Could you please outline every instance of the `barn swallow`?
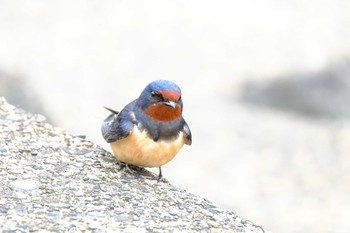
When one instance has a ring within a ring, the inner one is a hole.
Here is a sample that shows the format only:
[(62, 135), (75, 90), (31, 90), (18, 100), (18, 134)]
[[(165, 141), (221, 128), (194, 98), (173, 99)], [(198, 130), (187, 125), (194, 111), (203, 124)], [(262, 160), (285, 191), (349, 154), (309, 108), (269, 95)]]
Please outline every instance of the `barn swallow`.
[(184, 144), (191, 145), (192, 139), (190, 128), (182, 116), (183, 106), (181, 95), (181, 89), (173, 82), (166, 80), (158, 80), (150, 83), (143, 90), (139, 98), (126, 105), (123, 110), (119, 112), (106, 108), (112, 112), (104, 121), (101, 128), (102, 134), (104, 138), (110, 145), (114, 155), (118, 160), (127, 164), (144, 167), (159, 167), (158, 181), (162, 178), (162, 173), (161, 166), (171, 161), (183, 146)]

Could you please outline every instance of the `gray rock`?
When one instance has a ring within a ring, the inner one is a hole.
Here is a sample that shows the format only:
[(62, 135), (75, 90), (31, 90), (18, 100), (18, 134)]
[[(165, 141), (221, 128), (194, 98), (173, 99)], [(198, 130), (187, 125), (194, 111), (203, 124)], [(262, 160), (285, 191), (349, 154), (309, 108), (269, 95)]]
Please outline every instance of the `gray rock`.
[[(142, 168), (131, 168), (132, 172), (122, 169), (113, 156), (94, 143), (88, 141), (79, 135), (75, 136), (51, 126), (44, 122), (44, 117), (27, 113), (8, 104), (4, 98), (0, 98), (0, 132), (0, 148), (6, 148), (8, 156), (3, 156), (0, 165), (0, 185), (5, 188), (0, 190), (0, 228), (4, 232), (25, 232), (38, 231), (61, 232), (72, 230), (76, 231), (117, 232), (121, 231), (130, 232), (170, 232), (195, 232), (199, 231), (226, 232), (263, 232), (263, 229), (229, 211), (217, 207), (208, 201), (202, 198), (175, 187), (166, 181), (158, 182), (156, 175)], [(30, 132), (30, 137), (22, 137), (23, 132)], [(12, 136), (12, 140), (7, 139)]]
[(30, 190), (37, 189), (38, 186), (37, 185), (33, 180), (15, 180), (11, 182), (10, 185), (13, 189), (22, 190)]

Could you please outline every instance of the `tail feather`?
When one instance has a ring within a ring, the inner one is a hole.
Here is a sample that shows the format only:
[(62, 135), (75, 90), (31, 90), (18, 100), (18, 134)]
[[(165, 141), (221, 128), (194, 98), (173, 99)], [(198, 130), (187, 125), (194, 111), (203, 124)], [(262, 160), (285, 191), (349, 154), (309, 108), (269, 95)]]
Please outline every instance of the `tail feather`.
[(101, 127), (101, 131), (104, 138), (104, 139), (108, 141), (109, 135), (110, 135), (111, 125), (115, 118), (119, 113), (118, 111), (111, 109), (107, 107), (103, 107), (106, 109), (111, 112), (108, 116), (103, 122)]
[(117, 111), (107, 107), (104, 107), (105, 109), (117, 115), (119, 114), (119, 111)]

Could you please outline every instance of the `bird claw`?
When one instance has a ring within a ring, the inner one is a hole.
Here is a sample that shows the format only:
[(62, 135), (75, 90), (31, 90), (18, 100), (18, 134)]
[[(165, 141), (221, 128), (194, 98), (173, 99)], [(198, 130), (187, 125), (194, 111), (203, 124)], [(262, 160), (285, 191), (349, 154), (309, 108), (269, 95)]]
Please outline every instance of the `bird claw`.
[[(132, 168), (130, 168), (135, 166), (131, 165), (128, 165), (128, 164), (121, 161), (118, 161), (118, 164), (121, 166), (121, 170), (126, 170), (127, 173), (134, 175), (136, 172), (137, 174), (136, 170), (135, 170)], [(157, 179), (158, 184), (159, 182), (163, 182), (167, 183), (168, 181), (164, 176), (163, 178), (161, 167), (159, 167), (159, 173)], [(139, 168), (137, 167), (135, 167), (135, 168)]]
[(129, 164), (125, 164), (124, 168), (127, 172), (131, 174), (135, 174), (135, 171), (131, 169), (128, 165)]
[(124, 163), (125, 162), (118, 161), (118, 163), (121, 167), (121, 170), (126, 170), (129, 174), (133, 174), (136, 172), (134, 170), (130, 168), (128, 164)]
[(164, 182), (168, 182), (168, 180), (167, 179), (163, 177), (161, 167), (159, 167), (159, 176), (158, 174), (157, 182), (161, 182), (159, 181)]

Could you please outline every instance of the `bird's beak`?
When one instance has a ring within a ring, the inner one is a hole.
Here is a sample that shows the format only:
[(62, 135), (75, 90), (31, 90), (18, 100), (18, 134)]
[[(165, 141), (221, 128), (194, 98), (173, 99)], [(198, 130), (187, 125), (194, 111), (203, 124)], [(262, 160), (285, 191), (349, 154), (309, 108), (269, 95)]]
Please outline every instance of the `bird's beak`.
[(166, 105), (171, 106), (169, 107), (175, 108), (176, 107), (176, 103), (173, 101), (164, 101), (163, 103)]

